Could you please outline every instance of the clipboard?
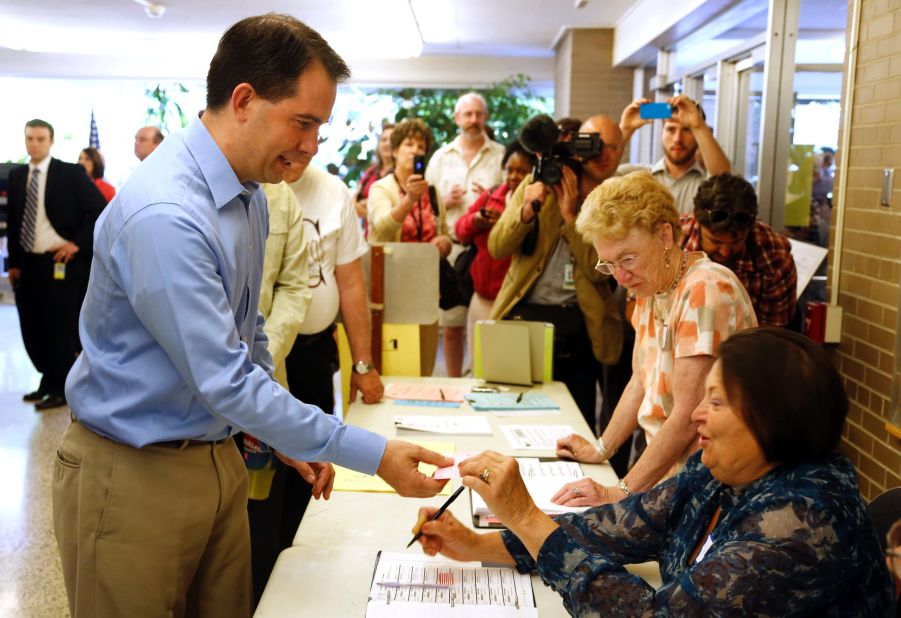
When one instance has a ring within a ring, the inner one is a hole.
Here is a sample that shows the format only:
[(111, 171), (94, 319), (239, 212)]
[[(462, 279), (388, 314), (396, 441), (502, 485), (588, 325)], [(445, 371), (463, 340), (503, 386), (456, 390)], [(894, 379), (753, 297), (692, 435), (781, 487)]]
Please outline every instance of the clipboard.
[(476, 322), (474, 332), (473, 365), (473, 376), (491, 382), (526, 385), (549, 382), (553, 379), (553, 347), (554, 327), (552, 323), (516, 320), (512, 321), (481, 320)]

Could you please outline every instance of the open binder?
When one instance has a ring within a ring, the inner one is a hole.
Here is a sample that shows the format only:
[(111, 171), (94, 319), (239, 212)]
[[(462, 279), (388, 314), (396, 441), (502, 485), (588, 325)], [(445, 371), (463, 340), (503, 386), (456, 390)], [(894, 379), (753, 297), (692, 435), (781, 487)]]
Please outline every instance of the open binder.
[(366, 613), (367, 618), (398, 617), (460, 618), (467, 616), (482, 618), (537, 618), (538, 614), (530, 576), (516, 572), (512, 567), (484, 566), (480, 563), (462, 562), (415, 553), (393, 553), (381, 551), (377, 554)]

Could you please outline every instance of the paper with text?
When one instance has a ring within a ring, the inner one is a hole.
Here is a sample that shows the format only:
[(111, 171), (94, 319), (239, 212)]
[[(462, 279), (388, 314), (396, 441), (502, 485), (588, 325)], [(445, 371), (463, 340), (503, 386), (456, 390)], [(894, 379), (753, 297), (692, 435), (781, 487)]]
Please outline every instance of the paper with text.
[(575, 432), (570, 425), (502, 425), (501, 429), (505, 437), (512, 448), (518, 450), (545, 450), (556, 451), (556, 441)]
[(441, 434), (464, 435), (492, 435), (492, 430), (486, 418), (475, 416), (394, 416), (394, 424), (397, 429)]
[(444, 558), (406, 553), (379, 552), (371, 586), (366, 618), (380, 618), (390, 616), (442, 618), (449, 617), (507, 618), (538, 617), (530, 576), (518, 573), (510, 567), (484, 567), (477, 563), (457, 562)]

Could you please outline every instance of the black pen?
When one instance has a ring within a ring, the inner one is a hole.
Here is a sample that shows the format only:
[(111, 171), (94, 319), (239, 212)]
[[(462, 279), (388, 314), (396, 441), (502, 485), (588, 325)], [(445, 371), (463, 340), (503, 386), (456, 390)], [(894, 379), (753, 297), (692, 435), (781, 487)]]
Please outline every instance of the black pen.
[(520, 392), (517, 398), (516, 399), (516, 403), (521, 403), (521, 402), (523, 398), (524, 392)]
[[(440, 517), (445, 511), (463, 491), (465, 487), (462, 484), (448, 499), (428, 521), (433, 521)], [(420, 530), (416, 532), (411, 541), (407, 544), (406, 548), (408, 548), (421, 537), (423, 533), (420, 525)]]

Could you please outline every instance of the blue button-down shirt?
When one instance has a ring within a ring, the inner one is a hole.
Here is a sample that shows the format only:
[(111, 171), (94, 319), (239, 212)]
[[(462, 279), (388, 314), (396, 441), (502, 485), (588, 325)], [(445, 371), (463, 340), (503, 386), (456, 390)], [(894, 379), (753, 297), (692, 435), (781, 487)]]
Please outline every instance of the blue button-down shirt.
[(294, 458), (307, 461), (331, 461), (372, 475), (377, 469), (385, 448), (385, 438), (359, 428), (348, 426), (314, 406), (300, 403), (271, 378), (272, 365), (258, 305), (268, 219), (264, 195), (253, 182), (242, 185), (202, 121), (196, 120), (182, 133), (170, 136), (137, 170), (103, 213), (95, 226), (94, 257), (88, 291), (81, 313), (80, 334), (83, 350), (67, 378), (66, 397), (79, 421), (101, 435), (137, 447), (157, 442), (184, 439), (213, 440), (224, 438), (241, 428)]

